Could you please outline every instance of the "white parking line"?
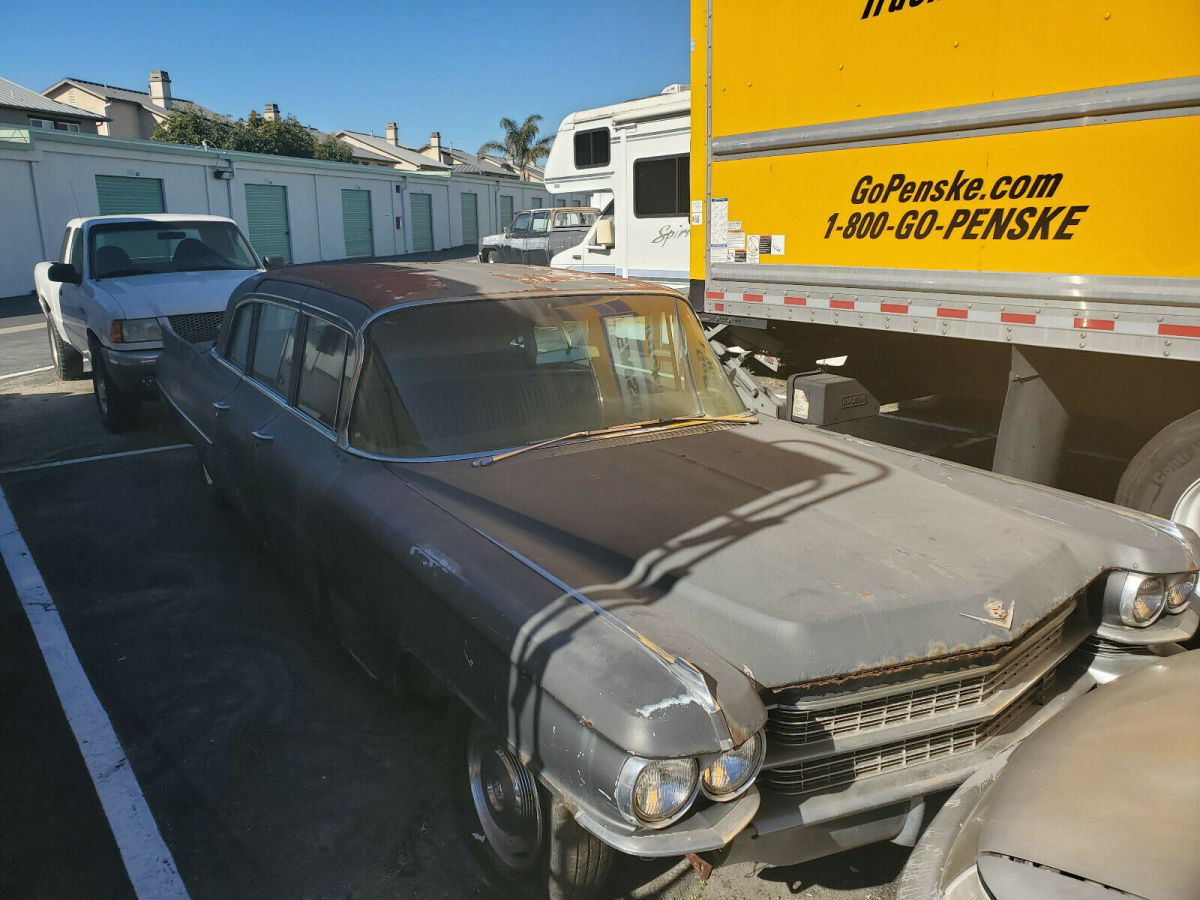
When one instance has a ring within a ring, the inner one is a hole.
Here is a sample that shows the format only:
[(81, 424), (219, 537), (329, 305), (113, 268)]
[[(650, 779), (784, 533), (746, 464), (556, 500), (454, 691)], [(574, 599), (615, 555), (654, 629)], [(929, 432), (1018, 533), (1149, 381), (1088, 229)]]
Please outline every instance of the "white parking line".
[(4, 380), (51, 370), (54, 366), (46, 366), (38, 368), (0, 375), (0, 380)]
[(113, 459), (189, 448), (191, 444), (184, 443), (182, 444), (168, 445), (79, 458), (67, 459), (16, 467), (0, 468), (0, 474), (9, 474), (67, 466), (83, 463)]
[(142, 898), (185, 898), (189, 896), (109, 719), (84, 672), (50, 594), (13, 517), (4, 494), (0, 488), (0, 551), (44, 658), (62, 706), (95, 787), (137, 897)]
[(40, 322), (15, 326), (0, 327), (0, 336), (5, 335), (43, 329), (47, 326)]

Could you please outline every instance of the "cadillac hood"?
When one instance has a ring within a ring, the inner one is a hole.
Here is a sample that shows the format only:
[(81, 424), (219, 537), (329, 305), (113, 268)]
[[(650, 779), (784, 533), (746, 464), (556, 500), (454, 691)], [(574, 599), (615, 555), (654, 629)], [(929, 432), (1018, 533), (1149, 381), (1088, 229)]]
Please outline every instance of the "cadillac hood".
[(234, 289), (249, 277), (259, 274), (257, 269), (179, 272), (108, 278), (96, 283), (96, 290), (106, 292), (119, 306), (124, 318), (132, 319), (209, 312), (223, 312)]
[(392, 465), (396, 473), (424, 496), (537, 569), (605, 608), (671, 654), (697, 662), (719, 658), (769, 688), (936, 658), (1013, 641), (1064, 604), (1108, 567), (1171, 572), (1194, 569), (1195, 536), (1163, 520), (971, 469), (802, 426), (770, 421), (754, 425), (714, 426), (627, 438), (595, 440), (529, 452), (479, 468), (466, 461)]

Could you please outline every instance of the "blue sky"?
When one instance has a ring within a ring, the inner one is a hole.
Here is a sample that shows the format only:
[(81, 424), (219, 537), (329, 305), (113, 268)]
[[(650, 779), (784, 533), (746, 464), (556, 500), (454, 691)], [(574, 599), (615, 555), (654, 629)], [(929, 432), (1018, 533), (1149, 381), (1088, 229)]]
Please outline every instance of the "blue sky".
[(69, 76), (145, 91), (150, 70), (168, 70), (174, 94), (237, 118), (272, 101), (307, 125), (328, 131), (345, 129), (383, 134), (385, 122), (397, 121), (401, 143), (420, 147), (436, 129), (444, 141), (473, 153), (483, 141), (500, 137), (499, 118), (542, 114), (542, 133), (553, 134), (563, 116), (572, 111), (654, 93), (669, 83), (689, 81), (688, 0), (509, 0), (442, 2), (342, 3), (311, 0), (183, 3), (133, 1), (101, 5), (68, 0), (52, 5), (9, 0), (3, 18), (9, 39), (1, 58), (0, 75), (39, 92)]

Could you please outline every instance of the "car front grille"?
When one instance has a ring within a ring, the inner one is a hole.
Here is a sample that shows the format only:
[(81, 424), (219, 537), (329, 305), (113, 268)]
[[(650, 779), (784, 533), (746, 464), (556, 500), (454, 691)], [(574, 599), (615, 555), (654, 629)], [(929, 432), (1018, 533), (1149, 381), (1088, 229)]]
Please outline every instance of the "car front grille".
[(851, 691), (842, 683), (836, 695), (814, 693), (814, 685), (778, 690), (767, 721), (768, 757), (757, 783), (764, 791), (795, 795), (826, 790), (978, 750), (994, 737), (1013, 731), (1055, 689), (1058, 664), (1084, 640), (1086, 625), (1072, 619), (1075, 602), (986, 663), (975, 662), (959, 671), (921, 673), (920, 666), (910, 670), (908, 680)]
[(821, 758), (814, 761), (787, 765), (763, 772), (758, 779), (759, 787), (785, 794), (801, 794), (839, 786), (977, 749), (988, 739), (1011, 729), (1027, 716), (1034, 706), (1034, 695), (1030, 692), (994, 719), (854, 751)]
[(210, 313), (184, 314), (168, 317), (172, 330), (189, 343), (215, 342), (223, 319), (223, 312), (212, 312)]
[(914, 721), (979, 705), (991, 698), (999, 690), (1021, 682), (1030, 668), (1058, 645), (1062, 636), (1062, 623), (1018, 646), (994, 668), (970, 673), (927, 687), (916, 687), (868, 700), (823, 706), (817, 706), (803, 701), (789, 702), (782, 699), (771, 713), (768, 725), (769, 742), (791, 745), (802, 745)]

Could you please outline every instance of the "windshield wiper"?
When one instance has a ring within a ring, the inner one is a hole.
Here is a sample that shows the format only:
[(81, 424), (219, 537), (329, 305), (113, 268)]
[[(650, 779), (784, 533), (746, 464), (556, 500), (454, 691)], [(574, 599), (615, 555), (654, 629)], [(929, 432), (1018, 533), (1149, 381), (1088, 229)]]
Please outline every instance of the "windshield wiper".
[(667, 428), (680, 427), (711, 422), (733, 422), (749, 424), (756, 424), (758, 420), (754, 413), (739, 413), (721, 416), (705, 415), (674, 416), (621, 424), (600, 429), (579, 431), (538, 441), (516, 449), (501, 453), (475, 459), (471, 465), (481, 467), (534, 450), (573, 440), (600, 437), (613, 437), (633, 432), (662, 427)]

